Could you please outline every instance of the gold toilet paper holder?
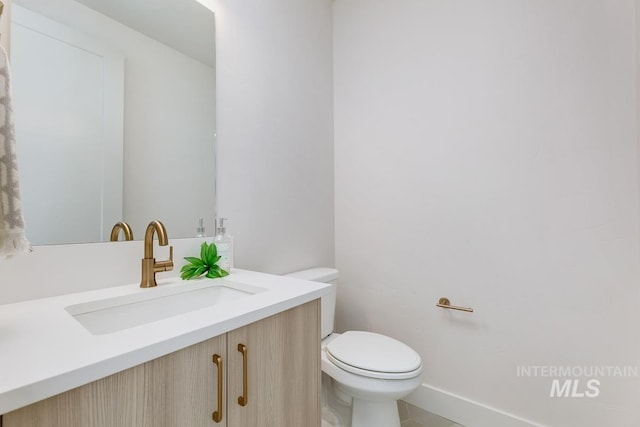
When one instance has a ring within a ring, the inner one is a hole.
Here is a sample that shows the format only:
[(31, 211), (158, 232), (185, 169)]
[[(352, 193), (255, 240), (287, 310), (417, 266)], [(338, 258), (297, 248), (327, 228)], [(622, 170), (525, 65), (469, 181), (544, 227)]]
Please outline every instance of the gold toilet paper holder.
[(465, 307), (455, 306), (451, 305), (449, 299), (445, 297), (441, 297), (436, 305), (436, 306), (442, 308), (450, 309), (468, 312), (473, 312), (474, 310), (473, 309), (469, 307)]

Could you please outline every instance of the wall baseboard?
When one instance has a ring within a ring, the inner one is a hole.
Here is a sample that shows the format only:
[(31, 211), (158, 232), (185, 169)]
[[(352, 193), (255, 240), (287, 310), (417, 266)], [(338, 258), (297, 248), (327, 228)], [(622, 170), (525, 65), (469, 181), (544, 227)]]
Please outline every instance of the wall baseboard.
[(544, 425), (531, 421), (503, 411), (426, 384), (422, 384), (420, 388), (403, 400), (417, 407), (454, 421), (467, 427), (545, 427)]

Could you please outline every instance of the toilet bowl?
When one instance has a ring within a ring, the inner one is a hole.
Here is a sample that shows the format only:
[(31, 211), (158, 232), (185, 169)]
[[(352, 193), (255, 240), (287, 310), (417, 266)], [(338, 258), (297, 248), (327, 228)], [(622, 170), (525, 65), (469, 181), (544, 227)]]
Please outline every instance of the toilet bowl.
[[(333, 394), (330, 399), (325, 397), (323, 401), (328, 402), (328, 408), (323, 408), (323, 413), (331, 414), (332, 418), (340, 420), (340, 416), (333, 415), (345, 409), (337, 407), (331, 408), (331, 401), (336, 406), (350, 407), (351, 414), (343, 417), (344, 427), (401, 427), (396, 400), (405, 397), (420, 386), (423, 366), (420, 356), (406, 344), (384, 335), (362, 331), (348, 331), (341, 334), (333, 332), (335, 308), (336, 283), (338, 275), (337, 270), (328, 268), (316, 268), (288, 274), (290, 277), (333, 284), (330, 295), (321, 299), (322, 326), (321, 361), (324, 382), (330, 379), (332, 384), (323, 384), (323, 390)], [(323, 421), (323, 425), (340, 425), (341, 421), (332, 421), (338, 424)]]

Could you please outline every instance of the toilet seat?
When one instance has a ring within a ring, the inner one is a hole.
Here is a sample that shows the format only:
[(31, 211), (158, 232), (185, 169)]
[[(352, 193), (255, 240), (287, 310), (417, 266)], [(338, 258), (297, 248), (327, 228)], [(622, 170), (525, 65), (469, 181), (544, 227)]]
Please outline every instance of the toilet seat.
[(331, 362), (345, 371), (371, 378), (386, 379), (406, 379), (415, 377), (422, 372), (422, 362), (418, 353), (403, 343), (387, 336), (369, 332), (357, 331), (348, 331), (333, 340), (326, 345), (326, 355)]

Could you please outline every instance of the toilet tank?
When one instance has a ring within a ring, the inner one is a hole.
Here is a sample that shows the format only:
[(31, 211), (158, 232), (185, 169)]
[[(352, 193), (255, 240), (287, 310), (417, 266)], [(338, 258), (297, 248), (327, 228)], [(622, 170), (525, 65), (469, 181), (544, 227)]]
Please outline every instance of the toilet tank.
[(332, 268), (318, 267), (286, 274), (285, 276), (305, 280), (330, 284), (331, 288), (331, 292), (321, 298), (321, 337), (324, 338), (332, 333), (334, 328), (334, 322), (336, 298), (336, 287), (338, 276), (338, 271)]

